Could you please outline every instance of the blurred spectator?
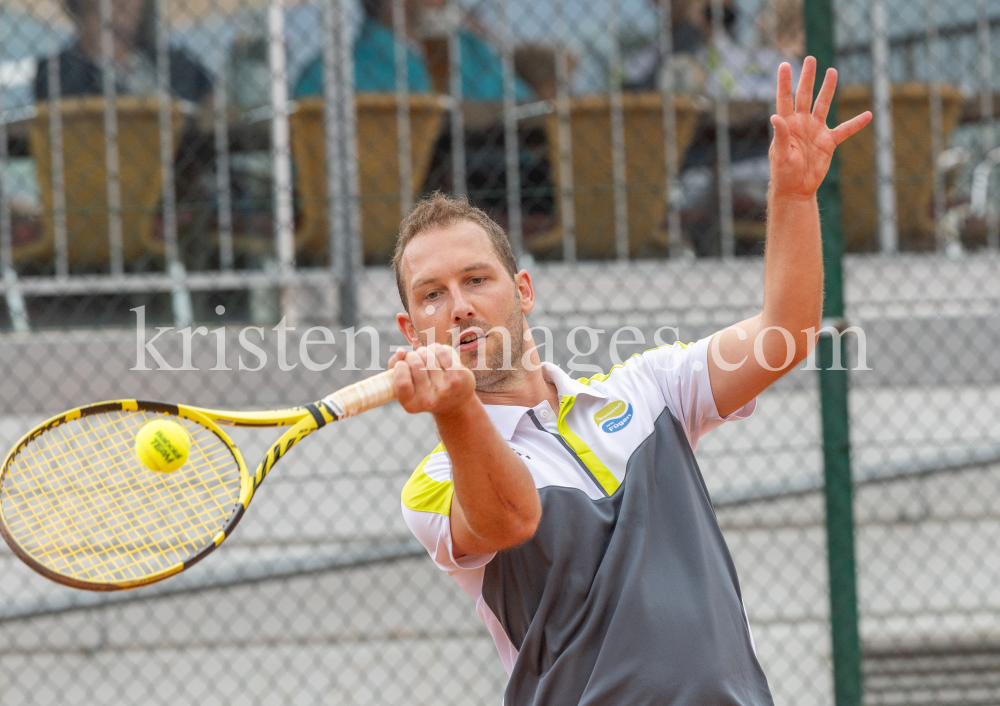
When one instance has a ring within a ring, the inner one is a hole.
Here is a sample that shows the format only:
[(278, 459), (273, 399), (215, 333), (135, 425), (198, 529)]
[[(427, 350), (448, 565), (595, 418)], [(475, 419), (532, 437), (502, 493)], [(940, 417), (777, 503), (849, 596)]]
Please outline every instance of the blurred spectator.
[[(209, 254), (217, 251), (208, 234), (212, 231), (214, 183), (212, 177), (214, 158), (212, 136), (189, 120), (178, 144), (175, 171), (176, 197), (176, 217), (181, 248), (189, 265), (201, 266)], [(156, 44), (156, 7), (153, 0), (115, 0), (112, 4), (111, 28), (113, 37), (113, 69), (117, 94), (121, 96), (154, 96), (158, 90)], [(76, 41), (59, 53), (60, 97), (103, 95), (102, 50), (100, 0), (62, 0), (65, 10), (74, 22), (77, 32)], [(213, 85), (209, 73), (183, 49), (169, 48), (169, 89), (173, 98), (198, 104), (201, 122), (211, 125)], [(49, 100), (48, 58), (39, 60), (35, 81), (36, 101)], [(153, 238), (163, 238), (162, 214), (153, 224)], [(123, 154), (122, 159), (135, 158)]]
[[(802, 0), (768, 0), (757, 16), (757, 42), (750, 46), (736, 40), (735, 31), (739, 11), (734, 0), (723, 0), (723, 35), (713, 43), (712, 0), (676, 0), (672, 5), (673, 46), (676, 66), (675, 90), (682, 93), (706, 93), (716, 95), (723, 90), (732, 99), (769, 100), (773, 98), (773, 80), (780, 61), (790, 61), (796, 82), (804, 51), (804, 33), (802, 27)], [(625, 88), (635, 90), (658, 90), (661, 60), (658, 36), (653, 36), (645, 46), (624, 56)], [(659, 6), (658, 0), (650, 0), (654, 6)]]
[[(698, 53), (708, 70), (704, 91), (711, 96), (725, 95), (730, 101), (730, 173), (736, 237), (736, 254), (756, 254), (762, 252), (769, 176), (768, 148), (770, 141), (769, 116), (774, 98), (777, 69), (781, 62), (788, 61), (792, 65), (793, 81), (797, 82), (805, 47), (802, 25), (802, 0), (768, 0), (755, 18), (756, 40), (751, 46), (738, 42), (732, 30), (737, 19), (735, 6), (728, 7), (724, 18), (725, 32), (716, 42), (710, 42), (712, 28), (711, 5), (705, 2), (701, 16), (706, 43)], [(716, 124), (707, 117), (687, 154), (681, 181), (685, 196), (683, 223), (698, 256), (721, 255), (718, 215), (717, 153)]]
[[(802, 24), (802, 0), (769, 0), (756, 17), (757, 41), (752, 46), (737, 42), (731, 30), (736, 19), (735, 8), (728, 8), (724, 20), (726, 30), (715, 45), (706, 50), (709, 73), (706, 89), (710, 95), (717, 95), (723, 90), (730, 99), (769, 101), (774, 99), (776, 69), (784, 60), (791, 64), (793, 72), (793, 85), (797, 85), (805, 46)], [(711, 36), (711, 8), (704, 15), (706, 36)]]
[[(542, 44), (526, 43), (516, 47), (514, 58), (515, 69), (518, 79), (523, 78), (534, 93), (537, 100), (550, 100), (555, 98), (557, 93), (556, 57), (554, 47)], [(566, 57), (568, 74), (572, 74), (575, 67), (576, 57), (569, 53)]]
[[(503, 101), (503, 73), (500, 51), (488, 41), (489, 31), (477, 21), (474, 15), (463, 12), (457, 31), (461, 64), (462, 90), (463, 101)], [(448, 14), (447, 0), (425, 0), (420, 22), (420, 32), (425, 41), (431, 66), (441, 92), (447, 92), (448, 63), (446, 49), (450, 26)], [(534, 100), (534, 90), (519, 76), (515, 76), (515, 97), (519, 102)], [(433, 70), (436, 66), (441, 68), (437, 71)]]
[[(389, 92), (395, 90), (395, 43), (391, 0), (363, 0), (364, 20), (359, 34), (354, 43), (355, 89), (359, 92)], [(486, 32), (471, 16), (466, 16), (459, 31), (464, 101), (499, 101), (503, 99), (502, 66), (499, 52), (484, 39)], [(406, 0), (407, 39), (422, 38), (432, 47), (436, 38), (446, 39), (448, 31), (445, 15), (446, 0)], [(429, 52), (432, 64), (437, 59), (447, 76), (447, 56), (437, 57), (433, 49), (426, 53), (422, 46), (407, 46), (407, 74), (408, 88), (411, 93), (428, 93), (434, 88), (447, 93), (447, 78), (434, 87), (426, 59)], [(322, 94), (322, 57), (317, 57), (304, 68), (297, 79), (293, 93), (297, 97)], [(531, 87), (518, 77), (515, 90), (518, 100), (530, 100), (534, 97)]]
[[(487, 103), (496, 104), (503, 100), (503, 73), (500, 53), (486, 38), (489, 33), (470, 15), (464, 15), (459, 30), (463, 100), (467, 104), (481, 104), (486, 110), (466, 112), (465, 137), (468, 190), (477, 204), (491, 209), (495, 217), (504, 219), (506, 171), (501, 114)], [(423, 41), (407, 46), (407, 79), (409, 93), (448, 92), (448, 23), (446, 0), (406, 0), (407, 39)], [(395, 43), (391, 0), (363, 0), (364, 21), (354, 44), (355, 88), (357, 92), (388, 92), (396, 90)], [(544, 143), (539, 140), (540, 129), (533, 134), (521, 134), (522, 186), (525, 192), (539, 188), (547, 192), (551, 185)], [(446, 128), (435, 146), (425, 190), (452, 190), (450, 131)], [(295, 83), (293, 94), (296, 98), (322, 94), (322, 57), (317, 57), (304, 68)], [(530, 230), (537, 221), (539, 228), (551, 226), (553, 206), (548, 195), (525, 202), (525, 229)], [(517, 101), (530, 101), (536, 97), (532, 88), (519, 75), (514, 82)]]
[[(674, 0), (671, 5), (671, 23), (674, 54), (682, 57), (675, 80), (675, 90), (683, 93), (699, 91), (704, 83), (702, 68), (694, 59), (704, 48), (710, 35), (710, 26), (706, 26), (705, 18), (709, 0)], [(658, 36), (654, 36), (645, 46), (624, 56), (624, 85), (627, 90), (659, 90), (660, 70), (663, 63)], [(650, 0), (651, 4), (658, 8), (659, 0)], [(730, 6), (727, 17), (735, 18)]]
[[(504, 98), (503, 69), (500, 49), (489, 39), (491, 33), (470, 13), (463, 13), (456, 33), (460, 47), (462, 89), (465, 123), (466, 186), (471, 199), (505, 227), (509, 227), (505, 141), (501, 103)], [(528, 244), (534, 236), (550, 230), (556, 224), (551, 169), (548, 160), (547, 134), (540, 121), (519, 121), (517, 132), (522, 233)], [(514, 98), (518, 104), (555, 96), (555, 74), (554, 51), (550, 47), (532, 45), (518, 48), (514, 58)], [(429, 0), (421, 30), (435, 84), (444, 92), (449, 88), (448, 38), (450, 27), (446, 0)], [(452, 190), (451, 133), (447, 128), (436, 148), (426, 186), (428, 190)]]
[[(508, 226), (506, 160), (502, 105), (504, 97), (503, 68), (500, 50), (474, 14), (462, 10), (456, 28), (446, 0), (425, 0), (420, 23), (420, 31), (435, 89), (443, 93), (450, 93), (450, 35), (454, 31), (458, 38), (464, 121), (464, 143), (466, 162), (466, 187), (471, 200), (504, 226)], [(522, 226), (525, 236), (551, 228), (554, 222), (554, 206), (551, 195), (552, 183), (547, 154), (546, 133), (538, 126), (524, 120), (518, 127), (518, 150), (520, 170)], [(436, 145), (425, 189), (450, 191), (454, 189), (452, 166), (452, 136), (448, 125)], [(544, 82), (545, 74), (551, 74), (550, 89), (554, 95), (554, 52), (537, 46), (522, 55), (522, 68), (526, 56), (542, 63), (535, 75)], [(535, 90), (517, 72), (518, 59), (515, 55), (514, 98), (521, 103), (536, 100)]]
[[(111, 21), (114, 40), (114, 68), (117, 92), (122, 95), (154, 95), (157, 89), (155, 39), (155, 6), (151, 0), (115, 0)], [(103, 92), (101, 34), (99, 0), (64, 0), (65, 9), (76, 25), (78, 33), (76, 42), (59, 54), (61, 96), (99, 95)], [(183, 50), (171, 49), (169, 53), (171, 94), (177, 98), (197, 103), (211, 95), (212, 82), (206, 71)], [(36, 100), (47, 100), (49, 95), (47, 59), (40, 59), (35, 81)]]
[[(395, 47), (391, 0), (363, 0), (364, 18), (360, 32), (354, 43), (355, 90), (359, 92), (393, 92), (396, 88)], [(419, 49), (407, 45), (407, 86), (410, 93), (429, 93), (432, 87), (427, 68)], [(321, 95), (323, 91), (322, 76), (322, 56), (311, 61), (302, 71), (297, 79), (293, 92), (294, 97)], [(414, 37), (420, 18), (421, 0), (406, 0), (407, 36)]]
[(768, 0), (766, 7), (758, 16), (757, 24), (759, 43), (772, 46), (777, 52), (790, 61), (801, 62), (806, 53), (803, 10), (803, 0)]

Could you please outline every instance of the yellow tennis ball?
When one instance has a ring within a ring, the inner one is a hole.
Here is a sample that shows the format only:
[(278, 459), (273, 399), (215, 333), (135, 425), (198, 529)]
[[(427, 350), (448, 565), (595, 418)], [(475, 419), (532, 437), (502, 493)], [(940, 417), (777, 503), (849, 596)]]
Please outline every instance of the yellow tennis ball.
[(145, 467), (151, 470), (164, 473), (170, 473), (181, 467), (187, 460), (191, 442), (190, 436), (180, 423), (163, 419), (157, 419), (144, 425), (135, 436), (135, 452), (138, 458)]

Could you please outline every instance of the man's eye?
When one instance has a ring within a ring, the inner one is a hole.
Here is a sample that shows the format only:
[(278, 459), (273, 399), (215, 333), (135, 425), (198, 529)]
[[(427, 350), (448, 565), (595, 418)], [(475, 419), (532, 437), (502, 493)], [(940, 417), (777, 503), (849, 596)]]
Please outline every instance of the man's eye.
[(425, 298), (429, 300), (433, 300), (439, 298), (440, 294), (440, 292), (432, 292), (427, 294)]
[(484, 277), (475, 277), (470, 280), (471, 285), (472, 284), (479, 284), (486, 280), (485, 279)]

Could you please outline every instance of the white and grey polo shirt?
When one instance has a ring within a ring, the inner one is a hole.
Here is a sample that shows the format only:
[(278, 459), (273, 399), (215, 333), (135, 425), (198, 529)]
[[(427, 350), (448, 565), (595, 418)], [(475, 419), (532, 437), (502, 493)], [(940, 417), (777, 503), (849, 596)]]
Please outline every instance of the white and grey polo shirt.
[(540, 493), (543, 515), (532, 540), (495, 554), (454, 557), (449, 518), (453, 493), (451, 462), (442, 444), (419, 464), (404, 488), (401, 499), (405, 521), (439, 568), (451, 575), (476, 604), (477, 611), (492, 636), (510, 678), (504, 699), (506, 706), (553, 704), (654, 704), (755, 705), (772, 703), (766, 679), (758, 663), (743, 607), (737, 575), (692, 451), (701, 435), (725, 421), (749, 417), (756, 401), (725, 418), (719, 418), (711, 390), (707, 364), (709, 338), (690, 345), (676, 344), (648, 351), (595, 378), (574, 380), (556, 366), (544, 364), (543, 374), (558, 388), (559, 410), (552, 410), (547, 400), (534, 407), (485, 406), (497, 430), (526, 464)]

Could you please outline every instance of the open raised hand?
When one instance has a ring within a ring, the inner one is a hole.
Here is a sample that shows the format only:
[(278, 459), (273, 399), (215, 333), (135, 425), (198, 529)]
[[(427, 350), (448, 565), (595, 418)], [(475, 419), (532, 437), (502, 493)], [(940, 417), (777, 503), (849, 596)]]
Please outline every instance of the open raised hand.
[(789, 63), (782, 63), (778, 71), (776, 104), (778, 114), (770, 116), (774, 129), (774, 137), (769, 150), (772, 188), (775, 194), (795, 198), (812, 198), (826, 175), (836, 146), (863, 128), (873, 116), (867, 111), (831, 129), (827, 126), (826, 121), (836, 86), (837, 74), (835, 69), (828, 69), (814, 107), (812, 98), (816, 69), (816, 59), (808, 56), (804, 62), (798, 87), (793, 101), (792, 72)]

